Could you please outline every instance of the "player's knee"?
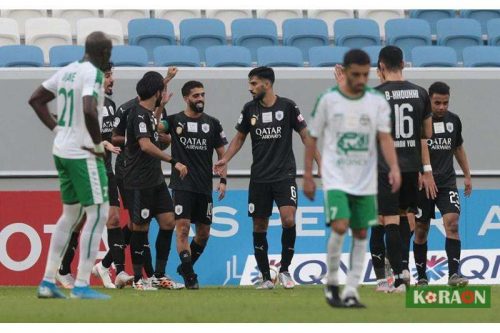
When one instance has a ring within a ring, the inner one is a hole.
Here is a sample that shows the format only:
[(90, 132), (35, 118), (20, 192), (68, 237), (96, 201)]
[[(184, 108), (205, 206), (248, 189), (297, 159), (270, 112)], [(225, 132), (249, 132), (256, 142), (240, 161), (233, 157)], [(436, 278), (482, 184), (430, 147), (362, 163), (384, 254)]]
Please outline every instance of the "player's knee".
[(448, 223), (446, 227), (446, 234), (448, 238), (458, 239), (459, 230), (458, 221), (459, 220), (453, 220)]
[(338, 234), (342, 235), (346, 233), (348, 229), (348, 227), (346, 224), (342, 223), (332, 223), (332, 230)]
[(176, 232), (177, 234), (177, 239), (181, 240), (185, 240), (188, 239), (189, 236), (190, 226), (188, 221), (187, 223), (183, 221), (182, 222), (178, 222), (176, 226), (177, 228)]
[(268, 226), (268, 224), (266, 220), (256, 219), (254, 219), (253, 224), (253, 231), (259, 233), (267, 232)]
[(418, 244), (422, 244), (426, 242), (429, 229), (429, 225), (426, 223), (416, 223), (415, 228), (415, 242)]
[(282, 226), (285, 228), (290, 228), (294, 226), (295, 224), (295, 216), (292, 214), (288, 214), (290, 215), (286, 215), (281, 218), (282, 222)]
[(116, 228), (120, 227), (120, 223), (119, 214), (115, 212), (110, 211), (107, 222), (106, 224), (107, 228)]
[(363, 240), (367, 238), (367, 230), (365, 229), (356, 229), (358, 230), (353, 230), (353, 237), (357, 239)]

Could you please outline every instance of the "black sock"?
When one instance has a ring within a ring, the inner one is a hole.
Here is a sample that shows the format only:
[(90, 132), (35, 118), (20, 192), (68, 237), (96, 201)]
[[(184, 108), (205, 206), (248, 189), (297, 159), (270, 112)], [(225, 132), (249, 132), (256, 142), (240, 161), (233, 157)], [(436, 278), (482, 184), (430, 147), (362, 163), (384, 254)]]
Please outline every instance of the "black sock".
[(193, 269), (191, 255), (188, 250), (184, 250), (179, 253), (179, 255), (181, 262), (181, 269), (184, 275), (185, 274), (190, 275), (190, 274), (194, 274), (194, 270)]
[[(111, 252), (111, 245), (109, 245), (110, 247), (105, 256), (102, 260), (101, 263), (103, 267), (108, 268), (110, 267), (113, 262), (113, 256)], [(109, 239), (108, 240), (108, 244), (110, 244)]]
[(288, 228), (282, 228), (282, 232), (281, 243), (282, 244), (281, 261), (280, 272), (287, 272), (293, 258), (294, 253), (294, 249), (296, 237), (296, 224), (292, 227)]
[(447, 254), (448, 262), (449, 276), (451, 276), (456, 273), (458, 274), (459, 265), (460, 261), (461, 247), (461, 241), (459, 240), (454, 239), (446, 238), (445, 245), (445, 249)]
[(268, 253), (268, 244), (266, 236), (267, 236), (267, 232), (257, 233), (258, 232), (253, 232), (254, 253), (257, 263), (259, 269), (263, 277), (263, 280), (271, 280), (269, 264)]
[(133, 231), (131, 235), (130, 242), (130, 246), (132, 257), (132, 261), (134, 273), (134, 281), (137, 282), (142, 278), (142, 269), (144, 265), (145, 254), (147, 246), (148, 240), (148, 232), (144, 231)]
[(417, 244), (414, 242), (413, 244), (414, 258), (418, 276), (418, 279), (427, 279), (426, 271), (427, 265), (426, 267), (427, 257), (427, 241), (423, 244)]
[(125, 246), (130, 244), (130, 239), (132, 231), (129, 229), (128, 225), (125, 225), (122, 229), (123, 238)]
[(400, 224), (399, 228), (401, 240), (401, 248), (402, 266), (403, 271), (404, 269), (409, 270), (409, 254), (410, 250), (411, 232), (410, 227), (407, 216), (400, 216)]
[(173, 230), (164, 230), (160, 229), (158, 233), (155, 245), (156, 249), (155, 271), (154, 273), (157, 278), (165, 276), (165, 269), (168, 259), (171, 247), (172, 236), (173, 234)]
[[(116, 272), (118, 274), (124, 270), (125, 256), (124, 250), (125, 248), (122, 231), (120, 228), (107, 229), (108, 233), (108, 240), (109, 250), (102, 262), (102, 265), (108, 269), (113, 261), (115, 264)], [(107, 259), (109, 253), (112, 255)], [(111, 259), (112, 261), (108, 260)]]
[(377, 280), (384, 279), (385, 277), (385, 252), (386, 252), (384, 239), (385, 231), (384, 227), (382, 225), (378, 225), (371, 228), (370, 245), (370, 249), (373, 267)]
[(154, 274), (154, 269), (152, 263), (152, 258), (151, 254), (149, 241), (147, 241), (147, 243), (145, 247), (144, 258), (144, 271), (146, 275), (148, 278), (153, 276)]
[(59, 269), (59, 274), (62, 275), (66, 275), (71, 273), (71, 264), (75, 255), (76, 250), (78, 246), (78, 241), (80, 232), (79, 231), (77, 232), (73, 232), (70, 239), (67, 250), (66, 251), (62, 260), (61, 265)]
[(395, 224), (389, 224), (385, 226), (386, 239), (387, 249), (387, 255), (389, 259), (391, 266), (395, 276), (395, 281), (394, 286), (397, 287), (404, 282), (403, 281), (401, 276), (402, 270), (401, 245), (401, 238), (399, 230), (399, 226)]
[(193, 239), (190, 244), (191, 256), (192, 265), (194, 266), (194, 265), (204, 251), (206, 245), (201, 245), (199, 244)]

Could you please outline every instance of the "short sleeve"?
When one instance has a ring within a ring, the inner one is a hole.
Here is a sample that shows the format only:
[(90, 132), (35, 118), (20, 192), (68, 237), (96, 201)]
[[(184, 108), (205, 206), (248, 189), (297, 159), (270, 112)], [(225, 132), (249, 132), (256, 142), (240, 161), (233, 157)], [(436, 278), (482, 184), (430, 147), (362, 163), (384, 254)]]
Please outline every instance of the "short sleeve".
[(300, 111), (299, 107), (294, 103), (291, 106), (292, 110), (291, 111), (291, 123), (292, 127), (296, 132), (300, 132), (303, 129), (307, 127), (306, 121)]
[(103, 88), (103, 84), (104, 76), (102, 71), (96, 68), (92, 68), (84, 72), (82, 92), (82, 96), (93, 96), (97, 98), (101, 92)]
[(149, 138), (152, 136), (149, 130), (146, 121), (150, 121), (145, 114), (139, 114), (135, 113), (133, 117), (133, 123), (134, 135), (136, 139), (147, 137)]
[(49, 91), (50, 91), (55, 95), (57, 95), (58, 83), (61, 71), (57, 71), (56, 73), (52, 75), (49, 79), (45, 80), (42, 84), (43, 87)]
[(321, 138), (323, 134), (326, 121), (325, 112), (326, 104), (325, 99), (323, 94), (317, 100), (313, 109), (312, 115), (311, 116), (311, 120), (308, 127), (310, 136), (317, 138)]
[(216, 149), (228, 144), (228, 142), (225, 134), (222, 127), (221, 123), (217, 120), (214, 121), (215, 126), (214, 129), (215, 129), (214, 134), (214, 146)]
[(456, 143), (456, 147), (459, 147), (464, 144), (463, 143), (464, 141), (462, 135), (462, 124), (460, 119), (457, 115), (457, 132)]
[(382, 97), (380, 99), (380, 104), (377, 115), (377, 131), (380, 132), (387, 133), (391, 133), (391, 121), (390, 116), (391, 112), (391, 108), (388, 102)]
[(422, 116), (422, 120), (424, 120), (432, 116), (432, 108), (430, 98), (426, 90), (425, 89), (421, 89), (422, 97), (423, 95), (423, 100), (425, 104), (424, 106), (424, 110)]
[(246, 105), (241, 112), (236, 125), (235, 128), (238, 131), (242, 133), (247, 134), (250, 132), (250, 123), (248, 113), (249, 108)]

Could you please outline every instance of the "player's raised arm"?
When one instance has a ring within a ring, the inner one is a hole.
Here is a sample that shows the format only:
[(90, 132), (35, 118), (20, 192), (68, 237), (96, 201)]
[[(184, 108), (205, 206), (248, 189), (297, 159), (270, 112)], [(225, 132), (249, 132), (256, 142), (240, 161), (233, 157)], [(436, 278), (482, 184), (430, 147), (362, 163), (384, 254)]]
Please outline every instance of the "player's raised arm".
[(50, 112), (48, 108), (48, 103), (54, 99), (55, 97), (54, 93), (46, 89), (42, 86), (39, 86), (33, 93), (29, 100), (29, 104), (34, 110), (37, 115), (44, 125), (52, 131), (57, 130), (57, 124), (56, 120)]

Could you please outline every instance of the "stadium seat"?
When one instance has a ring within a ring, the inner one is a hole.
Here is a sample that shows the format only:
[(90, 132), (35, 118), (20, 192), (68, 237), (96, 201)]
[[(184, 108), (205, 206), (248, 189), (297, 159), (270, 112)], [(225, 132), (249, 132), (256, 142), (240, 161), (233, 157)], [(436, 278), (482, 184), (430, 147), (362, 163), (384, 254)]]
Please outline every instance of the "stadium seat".
[(171, 10), (154, 10), (154, 18), (166, 19), (172, 22), (174, 26), (174, 29), (176, 37), (179, 38), (180, 35), (179, 30), (180, 22), (185, 19), (194, 18), (202, 18), (201, 10), (192, 10), (188, 9), (184, 10), (180, 9), (179, 10), (173, 9)]
[(85, 51), (83, 46), (77, 45), (63, 45), (61, 46), (55, 46), (51, 48), (49, 53), (50, 63), (50, 67), (62, 67), (67, 65), (75, 61), (83, 59)]
[(17, 21), (18, 25), (19, 32), (22, 37), (25, 33), (25, 23), (27, 19), (43, 17), (47, 17), (47, 10), (33, 9), (21, 9), (7, 10), (1, 9), (1, 16), (4, 17), (11, 18)]
[(58, 45), (71, 45), (72, 41), (71, 28), (69, 22), (64, 19), (58, 18), (35, 18), (26, 20), (25, 27), (25, 45), (34, 45), (40, 47), (44, 54), (45, 63), (49, 63), (49, 51), (51, 47)]
[(278, 46), (278, 41), (277, 28), (274, 22), (268, 19), (235, 19), (231, 25), (232, 35), (232, 43), (236, 46), (243, 46), (249, 49), (251, 53), (253, 62), (257, 60), (257, 48), (265, 46)]
[(463, 61), (464, 67), (500, 67), (500, 46), (474, 46), (472, 47), (467, 47), (463, 49)]
[(279, 38), (282, 36), (282, 25), (284, 20), (294, 18), (302, 18), (303, 16), (302, 10), (284, 9), (273, 9), (269, 10), (256, 10), (257, 18), (263, 18), (273, 20), (276, 25)]
[(99, 13), (97, 9), (63, 9), (61, 10), (52, 10), (52, 17), (62, 18), (66, 20), (70, 23), (72, 36), (76, 38), (76, 24), (79, 19), (86, 18), (99, 18)]
[(457, 54), (458, 60), (462, 61), (462, 51), (465, 47), (472, 46), (478, 46), (482, 45), (482, 40), (481, 27), (478, 21), (471, 19), (456, 18), (452, 19), (444, 19), (437, 22), (437, 44), (441, 46), (448, 46), (454, 48)]
[(476, 10), (461, 10), (460, 13), (460, 17), (465, 18), (473, 19), (478, 21), (479, 22), (481, 26), (482, 34), (487, 34), (487, 22), (492, 19), (495, 19), (500, 18), (500, 10), (488, 10), (484, 9), (480, 10), (478, 9)]
[(440, 46), (421, 46), (413, 48), (412, 53), (412, 67), (456, 67), (458, 62), (457, 55), (455, 49), (450, 47)]
[(381, 44), (381, 42), (378, 24), (374, 20), (368, 19), (339, 19), (334, 24), (335, 45), (340, 46), (346, 46), (352, 48), (361, 48), (366, 46), (379, 45)]
[(232, 22), (236, 19), (248, 18), (252, 18), (252, 11), (243, 9), (234, 9), (230, 10), (206, 10), (206, 18), (213, 18), (221, 20), (225, 24), (226, 32), (226, 36), (231, 36), (231, 28)]
[(250, 51), (246, 48), (241, 46), (229, 46), (226, 45), (222, 46), (216, 46), (210, 47), (206, 49), (206, 67), (251, 67), (251, 63), (252, 63)]
[(149, 60), (153, 61), (153, 52), (155, 48), (159, 46), (176, 45), (176, 43), (173, 24), (170, 21), (162, 19), (134, 19), (129, 22), (128, 28), (129, 34), (129, 45), (136, 45), (144, 47), (147, 51)]
[(257, 50), (257, 62), (259, 66), (282, 67), (303, 67), (303, 58), (301, 50), (295, 47), (287, 46), (269, 46), (267, 47), (262, 47)]
[(44, 59), (42, 50), (39, 47), (30, 45), (11, 45), (0, 47), (0, 67), (42, 67), (44, 64)]
[(18, 27), (18, 23), (14, 19), (6, 18), (0, 18), (0, 46), (13, 45), (20, 45), (20, 36)]
[(143, 47), (139, 46), (125, 45), (119, 45), (117, 46), (113, 46), (111, 60), (116, 67), (130, 66), (133, 67), (143, 67), (148, 65), (148, 56), (146, 51)]
[(453, 18), (456, 16), (456, 12), (453, 10), (444, 10), (432, 9), (430, 10), (410, 10), (409, 14), (410, 18), (421, 19), (426, 20), (430, 24), (432, 36), (437, 34), (436, 25), (438, 20), (449, 18)]
[(326, 46), (329, 44), (328, 35), (328, 31), (326, 23), (320, 19), (310, 19), (301, 18), (297, 19), (288, 19), (283, 22), (283, 45), (288, 46), (293, 46), (301, 49), (304, 59), (308, 62), (309, 54), (309, 50), (311, 47), (322, 46)]
[(329, 37), (333, 37), (334, 33), (333, 32), (333, 24), (337, 19), (348, 18), (354, 18), (354, 10), (347, 10), (337, 9), (339, 10), (331, 9), (326, 9), (324, 10), (308, 10), (307, 12), (308, 18), (315, 18), (324, 20), (327, 24)]
[(181, 45), (197, 47), (201, 60), (205, 61), (205, 49), (211, 46), (226, 45), (226, 37), (224, 24), (221, 20), (202, 18), (200, 19), (189, 19), (183, 20), (180, 24), (180, 37)]
[(391, 19), (400, 19), (405, 18), (404, 10), (390, 9), (383, 9), (381, 10), (358, 10), (358, 17), (364, 19), (371, 19), (377, 22), (377, 23), (380, 28), (380, 34), (384, 40), (385, 34), (385, 22)]
[(345, 53), (349, 51), (349, 47), (341, 47), (321, 46), (316, 47), (309, 48), (309, 67), (332, 67), (338, 64), (342, 64)]
[(113, 10), (103, 10), (103, 18), (109, 18), (118, 20), (121, 24), (125, 37), (129, 36), (128, 35), (128, 24), (130, 20), (135, 19), (146, 18), (150, 18), (149, 10), (139, 9), (117, 9)]
[(120, 22), (114, 19), (106, 18), (85, 18), (77, 21), (77, 45), (84, 45), (86, 39), (89, 34), (97, 30), (100, 30), (106, 33), (112, 41), (114, 45), (120, 45), (124, 44), (124, 40), (122, 27)]
[(378, 61), (380, 50), (384, 47), (379, 45), (378, 45), (376, 46), (371, 46), (363, 47), (362, 50), (366, 52), (369, 56), (370, 57), (370, 61), (371, 67), (377, 67), (378, 65)]
[(500, 46), (500, 19), (492, 19), (487, 22), (488, 45), (493, 46)]
[(406, 60), (411, 62), (411, 50), (417, 46), (421, 46), (432, 45), (431, 32), (429, 23), (427, 21), (418, 19), (392, 19), (387, 21), (385, 25), (386, 37), (386, 45), (394, 45), (402, 49)]
[(159, 66), (164, 67), (168, 66), (191, 67), (200, 67), (200, 58), (198, 50), (194, 47), (188, 46), (162, 46), (158, 47), (154, 50), (154, 62), (155, 66)]

